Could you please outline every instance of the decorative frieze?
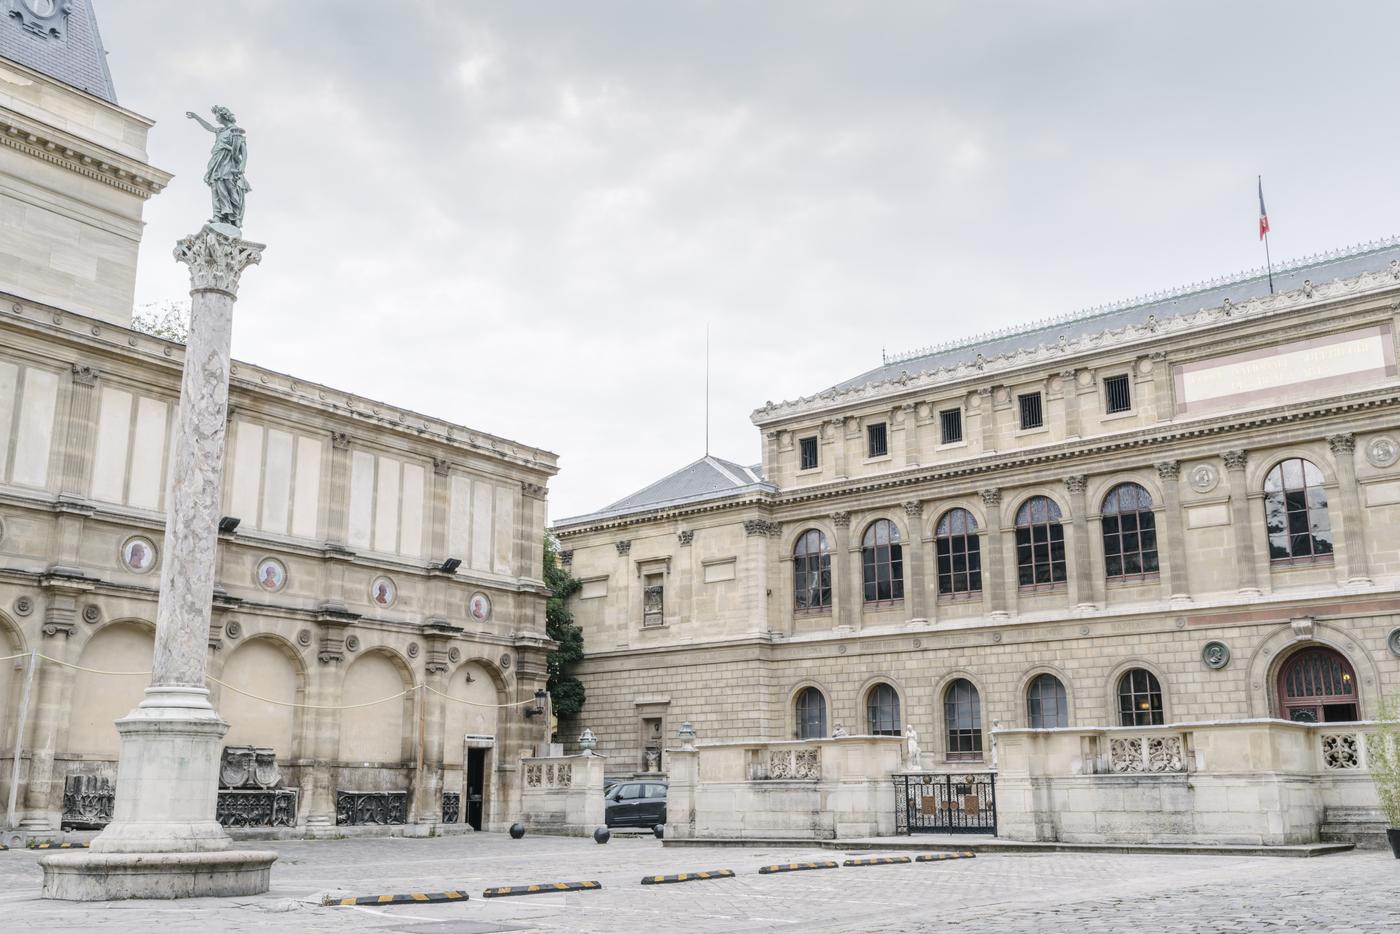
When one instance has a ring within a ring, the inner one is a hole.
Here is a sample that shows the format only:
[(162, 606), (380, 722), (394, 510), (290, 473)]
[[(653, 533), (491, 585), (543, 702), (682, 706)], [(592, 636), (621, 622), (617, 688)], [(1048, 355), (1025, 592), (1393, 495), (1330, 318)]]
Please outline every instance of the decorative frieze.
[(1169, 773), (1186, 771), (1183, 742), (1180, 736), (1150, 735), (1111, 739), (1109, 746), (1109, 770), (1116, 774), (1139, 773)]
[(408, 820), (408, 793), (404, 791), (382, 792), (364, 792), (336, 790), (336, 824), (343, 826), (405, 824)]
[(69, 775), (65, 780), (62, 817), (62, 829), (67, 830), (88, 830), (102, 828), (112, 820), (115, 795), (113, 784), (110, 778), (94, 775)]

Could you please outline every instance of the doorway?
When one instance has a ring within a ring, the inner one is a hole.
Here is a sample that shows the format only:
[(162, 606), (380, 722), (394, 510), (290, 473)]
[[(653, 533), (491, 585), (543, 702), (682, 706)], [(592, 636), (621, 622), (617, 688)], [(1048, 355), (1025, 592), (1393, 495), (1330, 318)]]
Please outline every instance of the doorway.
[(489, 750), (482, 748), (468, 748), (466, 752), (465, 785), (465, 822), (475, 830), (480, 831), (482, 827), (484, 808), (484, 792), (486, 769), (486, 758)]
[(1360, 719), (1356, 680), (1353, 668), (1341, 654), (1329, 648), (1318, 646), (1299, 651), (1285, 662), (1279, 671), (1278, 686), (1279, 715), (1284, 719), (1302, 723), (1349, 722)]

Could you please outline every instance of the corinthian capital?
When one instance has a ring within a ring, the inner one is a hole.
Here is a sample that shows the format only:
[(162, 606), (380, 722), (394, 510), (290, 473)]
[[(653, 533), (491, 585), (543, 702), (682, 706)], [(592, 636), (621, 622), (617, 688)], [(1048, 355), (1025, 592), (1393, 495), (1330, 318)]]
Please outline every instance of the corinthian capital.
[(1156, 462), (1155, 467), (1160, 479), (1165, 480), (1178, 480), (1180, 467), (1179, 462), (1175, 460), (1165, 460), (1167, 461)]
[(191, 291), (219, 291), (236, 298), (240, 274), (246, 267), (259, 263), (266, 245), (250, 242), (220, 232), (206, 225), (201, 231), (179, 240), (174, 250), (174, 259), (190, 267)]
[(1081, 494), (1085, 492), (1087, 487), (1087, 479), (1086, 475), (1072, 475), (1064, 478), (1064, 482), (1069, 492), (1075, 494)]
[(1355, 448), (1355, 438), (1353, 433), (1347, 432), (1330, 435), (1327, 439), (1330, 449), (1334, 455), (1351, 454)]
[(1238, 470), (1241, 471), (1245, 469), (1248, 458), (1247, 451), (1243, 450), (1229, 450), (1221, 453), (1222, 459), (1227, 469), (1234, 471)]

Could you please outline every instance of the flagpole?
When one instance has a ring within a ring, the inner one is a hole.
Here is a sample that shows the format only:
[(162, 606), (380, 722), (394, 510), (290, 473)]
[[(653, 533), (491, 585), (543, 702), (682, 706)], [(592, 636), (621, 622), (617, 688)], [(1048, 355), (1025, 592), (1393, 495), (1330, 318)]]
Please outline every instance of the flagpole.
[(1263, 236), (1266, 253), (1266, 264), (1268, 272), (1268, 279), (1270, 294), (1274, 295), (1274, 285), (1272, 277), (1272, 271), (1271, 260), (1269, 251), (1268, 236), (1267, 231)]
[(1257, 179), (1260, 208), (1260, 230), (1261, 238), (1264, 242), (1266, 253), (1266, 265), (1270, 295), (1275, 293), (1272, 275), (1272, 267), (1268, 241), (1269, 226), (1262, 191), (1262, 175), (1258, 175)]

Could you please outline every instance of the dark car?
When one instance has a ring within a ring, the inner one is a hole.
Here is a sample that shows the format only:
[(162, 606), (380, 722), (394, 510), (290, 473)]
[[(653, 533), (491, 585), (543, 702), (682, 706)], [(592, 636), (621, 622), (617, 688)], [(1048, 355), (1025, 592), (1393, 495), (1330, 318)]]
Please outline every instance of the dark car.
[(666, 822), (667, 816), (666, 808), (667, 786), (664, 782), (652, 781), (622, 781), (606, 793), (605, 818), (608, 827), (641, 827), (650, 828)]

